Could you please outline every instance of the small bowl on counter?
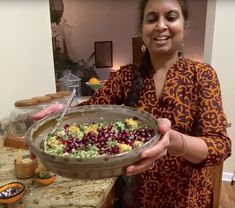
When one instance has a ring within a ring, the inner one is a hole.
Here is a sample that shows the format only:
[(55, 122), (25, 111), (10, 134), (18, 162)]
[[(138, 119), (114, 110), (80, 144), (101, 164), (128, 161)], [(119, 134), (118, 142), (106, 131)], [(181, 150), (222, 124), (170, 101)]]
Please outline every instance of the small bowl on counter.
[(40, 173), (36, 173), (34, 177), (36, 182), (37, 182), (44, 185), (48, 185), (52, 184), (55, 180), (56, 179), (56, 175), (50, 172), (38, 172)]
[(3, 204), (12, 204), (20, 200), (23, 196), (25, 192), (25, 185), (23, 183), (17, 182), (10, 182), (12, 183), (8, 183), (0, 187), (0, 203)]
[(23, 155), (22, 158), (18, 159), (17, 157), (16, 160), (14, 162), (15, 174), (18, 179), (27, 179), (33, 177), (35, 173), (35, 171), (38, 165), (38, 161), (37, 158), (32, 159), (31, 160), (30, 155)]

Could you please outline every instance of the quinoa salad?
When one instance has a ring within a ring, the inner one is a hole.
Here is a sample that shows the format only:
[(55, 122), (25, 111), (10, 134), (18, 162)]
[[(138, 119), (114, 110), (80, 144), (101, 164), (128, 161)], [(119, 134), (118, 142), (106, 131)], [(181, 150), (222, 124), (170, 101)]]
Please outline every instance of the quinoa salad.
[(74, 158), (89, 158), (102, 156), (107, 155), (113, 155), (121, 153), (128, 152), (135, 148), (141, 147), (145, 143), (149, 141), (154, 135), (154, 130), (146, 126), (135, 117), (133, 118), (127, 118), (123, 121), (116, 121), (112, 123), (108, 123), (103, 121), (98, 123), (85, 124), (71, 124), (73, 125), (66, 124), (61, 128), (60, 128), (53, 134), (48, 134), (43, 142), (42, 149), (45, 152), (51, 155), (67, 157)]

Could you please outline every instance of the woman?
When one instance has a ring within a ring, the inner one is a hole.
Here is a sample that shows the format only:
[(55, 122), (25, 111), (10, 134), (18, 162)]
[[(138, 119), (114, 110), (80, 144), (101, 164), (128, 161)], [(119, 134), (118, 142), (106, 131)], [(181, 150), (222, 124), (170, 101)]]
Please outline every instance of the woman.
[[(142, 153), (142, 161), (126, 168), (126, 175), (131, 176), (136, 175), (140, 181), (133, 207), (182, 208), (188, 207), (193, 208), (213, 207), (212, 185), (209, 176), (208, 167), (221, 164), (231, 153), (231, 143), (226, 132), (226, 120), (222, 105), (219, 82), (216, 73), (210, 65), (179, 57), (181, 47), (188, 24), (188, 12), (185, 0), (143, 0), (140, 9), (140, 28), (142, 37), (147, 49), (141, 65), (137, 68), (130, 65), (122, 68), (109, 79), (103, 88), (94, 93), (93, 97), (83, 104), (124, 104), (145, 110), (153, 114), (159, 120), (159, 130), (162, 135), (161, 139), (156, 145)], [(34, 117), (39, 118), (49, 113), (45, 110)], [(124, 207), (131, 207), (131, 205), (124, 205)]]

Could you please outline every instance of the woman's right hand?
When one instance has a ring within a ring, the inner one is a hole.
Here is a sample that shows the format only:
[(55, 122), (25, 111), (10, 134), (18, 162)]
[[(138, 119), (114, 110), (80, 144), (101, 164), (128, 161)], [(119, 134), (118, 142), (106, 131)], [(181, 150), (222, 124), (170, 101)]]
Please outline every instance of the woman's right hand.
[(34, 120), (39, 120), (45, 117), (46, 116), (50, 115), (57, 112), (62, 111), (64, 108), (64, 104), (60, 103), (54, 103), (47, 106), (47, 107), (35, 114), (33, 114), (31, 118)]
[(149, 148), (141, 153), (141, 160), (135, 164), (131, 165), (126, 168), (126, 175), (130, 176), (131, 175), (135, 175), (155, 167), (154, 162), (163, 156), (167, 154), (167, 150), (170, 145), (170, 139), (171, 123), (169, 119), (163, 118), (159, 118), (158, 121), (158, 129), (161, 136), (161, 137), (157, 143), (153, 146)]

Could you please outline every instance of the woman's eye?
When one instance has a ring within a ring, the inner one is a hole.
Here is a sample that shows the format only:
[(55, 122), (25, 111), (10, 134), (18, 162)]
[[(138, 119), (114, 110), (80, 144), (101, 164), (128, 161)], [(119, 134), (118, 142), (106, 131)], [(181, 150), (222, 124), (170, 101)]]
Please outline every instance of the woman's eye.
[(177, 17), (180, 16), (175, 13), (172, 13), (172, 12), (167, 15), (167, 20), (172, 22), (173, 21), (174, 21), (179, 18)]
[(145, 21), (147, 23), (152, 23), (158, 21), (158, 15), (157, 15), (154, 13), (155, 14), (151, 13), (147, 15), (146, 14)]
[(172, 22), (173, 21), (174, 21), (178, 18), (175, 16), (169, 16), (168, 15), (167, 20)]
[(154, 18), (150, 18), (145, 21), (148, 23), (152, 23), (156, 21), (156, 19)]
[(158, 19), (157, 17), (150, 17), (145, 19), (147, 20), (144, 22), (149, 23), (153, 23), (159, 20)]

